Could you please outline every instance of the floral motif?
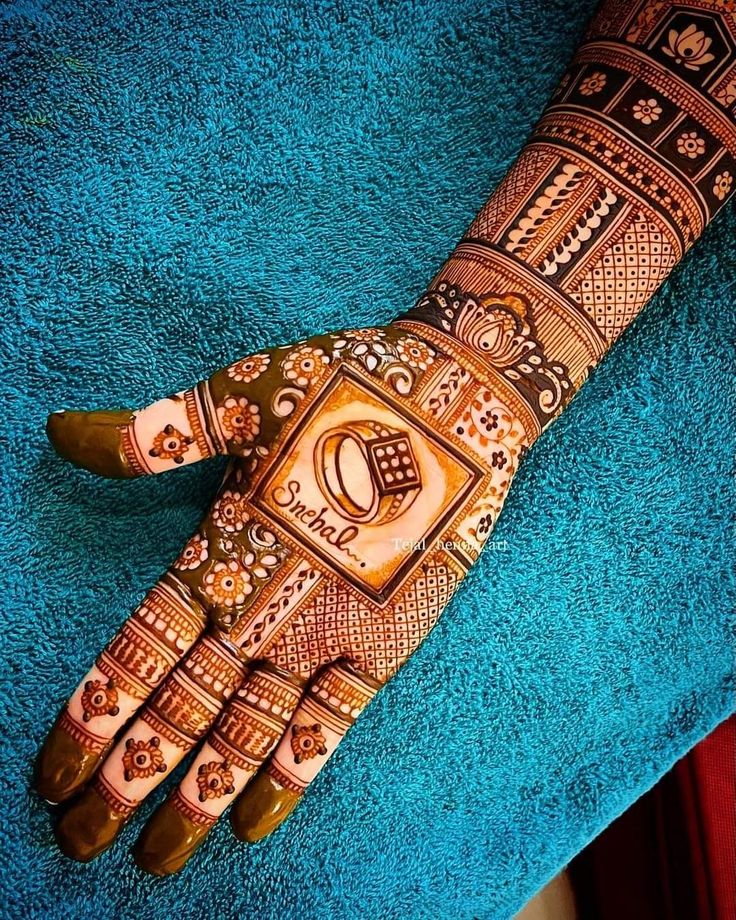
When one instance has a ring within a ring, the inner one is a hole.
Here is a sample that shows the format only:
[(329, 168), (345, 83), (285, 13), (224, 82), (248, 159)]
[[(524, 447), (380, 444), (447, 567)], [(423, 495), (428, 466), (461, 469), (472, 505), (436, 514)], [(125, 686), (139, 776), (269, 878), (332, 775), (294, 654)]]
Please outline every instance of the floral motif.
[(705, 152), (705, 143), (703, 139), (699, 137), (696, 131), (684, 132), (677, 138), (677, 149), (680, 154), (694, 160)]
[(217, 414), (220, 425), (226, 438), (237, 444), (253, 442), (260, 430), (260, 411), (258, 405), (250, 402), (244, 397), (231, 397), (227, 398), (222, 406), (218, 407)]
[(335, 355), (341, 355), (346, 350), (348, 355), (361, 363), (368, 371), (372, 372), (376, 370), (382, 362), (394, 360), (395, 355), (389, 343), (385, 339), (385, 331), (378, 329), (361, 329), (343, 333), (335, 339), (334, 346)]
[(496, 518), (493, 513), (489, 512), (482, 516), (475, 529), (475, 535), (479, 541), (484, 542), (493, 529)]
[(194, 437), (185, 435), (172, 425), (168, 424), (154, 437), (153, 446), (149, 451), (150, 456), (164, 460), (173, 460), (177, 464), (183, 463), (183, 455), (188, 452), (190, 445), (195, 441)]
[(273, 568), (279, 563), (279, 558), (277, 554), (273, 553), (266, 553), (261, 556), (259, 562), (254, 552), (246, 552), (242, 558), (243, 564), (248, 567), (249, 572), (255, 577), (264, 579), (269, 576), (269, 568)]
[(712, 43), (712, 39), (706, 36), (704, 32), (698, 29), (696, 24), (692, 23), (679, 33), (674, 29), (670, 29), (668, 36), (668, 44), (662, 47), (665, 54), (674, 59), (676, 64), (683, 64), (687, 69), (696, 70), (714, 59), (714, 55), (708, 51)]
[(174, 564), (174, 567), (180, 570), (192, 570), (198, 568), (200, 564), (207, 560), (208, 556), (208, 540), (200, 534), (195, 534), (187, 543)]
[(308, 345), (301, 345), (289, 353), (283, 361), (281, 366), (286, 378), (293, 381), (300, 387), (307, 387), (319, 377), (325, 365), (329, 364), (330, 358), (322, 349)]
[(502, 471), (508, 462), (508, 458), (503, 451), (494, 451), (491, 455), (491, 466)]
[(635, 104), (632, 109), (634, 118), (642, 123), (642, 125), (647, 126), (659, 120), (662, 113), (662, 109), (658, 104), (656, 99), (652, 98), (647, 100), (641, 99)]
[(105, 683), (99, 680), (85, 682), (81, 700), (84, 721), (88, 722), (91, 718), (108, 715), (115, 716), (119, 714), (118, 695), (114, 682), (111, 678)]
[(362, 343), (372, 343), (381, 338), (385, 337), (385, 332), (377, 328), (364, 328), (362, 329), (352, 330), (345, 332), (335, 340), (334, 347), (337, 349), (344, 348), (349, 342)]
[(481, 456), (493, 463), (493, 456), (499, 452), (500, 445), (509, 435), (514, 436), (518, 435), (513, 418), (507, 409), (496, 402), (490, 390), (484, 390), (475, 397), (463, 413), (455, 429), (456, 434), (470, 441)]
[(228, 533), (236, 533), (241, 531), (250, 518), (248, 513), (246, 500), (241, 493), (230, 490), (225, 490), (213, 505), (211, 514), (215, 525)]
[(207, 574), (204, 579), (204, 591), (214, 604), (229, 608), (243, 604), (246, 598), (253, 590), (250, 573), (238, 560), (231, 560), (227, 562), (217, 562), (212, 571)]
[(713, 188), (713, 194), (721, 201), (725, 200), (731, 191), (733, 183), (733, 177), (728, 171), (724, 171), (716, 176)]
[(293, 725), (290, 743), (296, 765), (305, 760), (311, 759), (318, 755), (327, 755), (326, 739), (322, 732), (322, 727), (318, 722), (311, 725)]
[(257, 354), (240, 360), (227, 368), (227, 373), (229, 377), (238, 382), (250, 383), (256, 380), (265, 372), (269, 365), (271, 359), (269, 354)]
[(400, 360), (413, 368), (424, 370), (434, 362), (434, 352), (427, 344), (412, 336), (407, 336), (400, 339), (396, 344), (397, 353)]
[(151, 777), (158, 773), (166, 772), (167, 768), (163, 754), (160, 749), (160, 739), (154, 735), (149, 741), (137, 740), (130, 738), (126, 741), (125, 750), (123, 757), (124, 779), (129, 782), (135, 779), (142, 779)]
[(517, 363), (535, 344), (531, 336), (531, 329), (527, 319), (527, 309), (520, 299), (512, 295), (502, 297), (489, 296), (478, 300), (469, 297), (456, 316), (456, 329), (459, 336), (478, 351), (495, 367), (506, 367)]
[(203, 802), (207, 800), (233, 794), (235, 790), (234, 777), (230, 765), (227, 761), (212, 761), (201, 764), (198, 769), (196, 779), (199, 790), (199, 800)]
[(480, 426), (489, 434), (498, 428), (499, 420), (498, 412), (494, 411), (491, 409), (487, 409), (480, 417), (478, 421)]
[(580, 93), (586, 96), (590, 96), (598, 93), (605, 87), (607, 80), (606, 75), (600, 71), (596, 71), (582, 80), (579, 89)]

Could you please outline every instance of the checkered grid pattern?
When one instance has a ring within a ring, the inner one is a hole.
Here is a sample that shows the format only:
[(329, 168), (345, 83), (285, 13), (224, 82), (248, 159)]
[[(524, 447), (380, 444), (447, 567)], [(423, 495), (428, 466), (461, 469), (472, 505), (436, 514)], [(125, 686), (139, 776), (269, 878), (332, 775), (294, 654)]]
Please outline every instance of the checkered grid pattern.
[(568, 292), (573, 299), (580, 303), (609, 341), (615, 340), (642, 308), (673, 267), (676, 257), (661, 229), (639, 211), (627, 225), (617, 242), (607, 248), (601, 259), (580, 278), (576, 287)]
[(430, 562), (423, 565), (418, 576), (405, 587), (391, 607), (384, 611), (377, 611), (342, 584), (333, 581), (323, 588), (307, 607), (293, 619), (269, 656), (276, 665), (306, 677), (322, 665), (344, 656), (352, 660), (358, 668), (382, 681), (391, 676), (421, 642), (453, 595), (458, 583), (457, 575), (444, 562)]

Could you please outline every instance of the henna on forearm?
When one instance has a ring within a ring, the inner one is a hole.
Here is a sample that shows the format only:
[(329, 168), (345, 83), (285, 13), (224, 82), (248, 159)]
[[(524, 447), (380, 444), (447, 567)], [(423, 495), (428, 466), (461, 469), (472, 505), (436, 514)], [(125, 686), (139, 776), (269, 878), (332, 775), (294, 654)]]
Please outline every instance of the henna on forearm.
[(244, 358), (191, 388), (139, 411), (62, 413), (49, 417), (49, 436), (60, 455), (103, 475), (126, 477), (157, 473), (222, 453), (234, 458), (211, 509), (180, 555), (115, 637), (72, 696), (39, 756), (35, 784), (56, 803), (84, 790), (60, 822), (57, 833), (65, 853), (88, 860), (109, 846), (145, 796), (211, 731), (184, 779), (146, 827), (138, 843), (137, 860), (147, 870), (165, 875), (183, 866), (230, 803), (236, 835), (253, 841), (274, 829), (289, 812), (365, 706), (425, 638), (479, 554), (497, 518), (523, 454), (661, 283), (733, 190), (736, 161), (736, 18), (731, 5), (631, 0), (604, 4), (563, 82), (518, 160), (414, 309), (387, 327), (332, 333)]
[(632, 321), (736, 189), (736, 3), (729, 1), (674, 3), (669, 0), (606, 0), (521, 154), (415, 307), (401, 319), (442, 348), (448, 336), (483, 358), (506, 388), (511, 387), (537, 420), (539, 432), (552, 419), (615, 340)]

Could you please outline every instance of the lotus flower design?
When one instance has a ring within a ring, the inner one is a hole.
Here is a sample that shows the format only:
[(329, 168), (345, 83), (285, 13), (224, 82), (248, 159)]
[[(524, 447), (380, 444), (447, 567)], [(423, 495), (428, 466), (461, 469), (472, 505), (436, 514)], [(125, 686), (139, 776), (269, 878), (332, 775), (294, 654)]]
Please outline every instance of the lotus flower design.
[(684, 65), (688, 69), (697, 70), (714, 59), (714, 55), (708, 51), (713, 40), (709, 37), (693, 23), (680, 32), (675, 29), (670, 29), (668, 36), (668, 44), (662, 48), (665, 54), (674, 59), (675, 63)]
[(502, 297), (468, 298), (457, 315), (455, 323), (455, 332), (458, 337), (484, 356), (489, 363), (498, 368), (510, 367), (520, 360), (527, 351), (534, 347), (535, 343), (531, 337), (531, 331), (525, 316), (526, 312), (524, 303), (517, 297), (510, 295)]

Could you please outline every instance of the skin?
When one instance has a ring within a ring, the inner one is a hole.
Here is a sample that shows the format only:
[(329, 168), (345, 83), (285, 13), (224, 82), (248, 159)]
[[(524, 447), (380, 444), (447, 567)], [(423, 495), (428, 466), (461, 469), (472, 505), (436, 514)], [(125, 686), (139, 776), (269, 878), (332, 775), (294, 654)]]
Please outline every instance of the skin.
[(200, 528), (75, 691), (38, 757), (35, 784), (52, 803), (72, 800), (57, 827), (60, 847), (82, 862), (107, 849), (141, 802), (201, 740), (185, 777), (144, 829), (134, 852), (139, 866), (159, 876), (180, 870), (230, 803), (234, 834), (251, 843), (272, 832), (286, 818), (360, 712), (426, 636), (483, 548), (524, 452), (555, 417), (730, 196), (736, 183), (736, 47), (736, 15), (726, 2), (688, 6), (628, 0), (605, 3), (521, 155), (413, 309), (386, 328), (332, 333), (244, 358), (192, 389), (142, 409), (51, 415), (47, 435), (61, 457), (101, 475), (124, 477), (162, 472), (224, 452), (234, 458), (214, 502)]

